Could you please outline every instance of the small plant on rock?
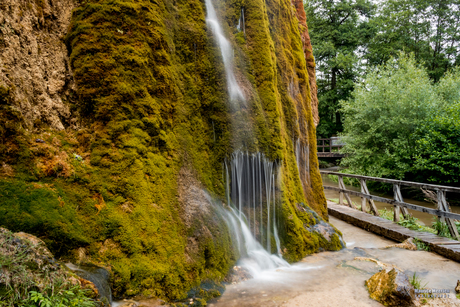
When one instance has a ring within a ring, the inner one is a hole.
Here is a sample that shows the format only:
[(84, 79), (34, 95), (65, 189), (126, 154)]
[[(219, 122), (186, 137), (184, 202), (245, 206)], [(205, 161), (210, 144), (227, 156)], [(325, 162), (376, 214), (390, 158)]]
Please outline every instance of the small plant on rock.
[(417, 276), (415, 271), (413, 275), (413, 276), (409, 278), (409, 282), (413, 285), (415, 289), (423, 289), (429, 284), (427, 283), (426, 283), (423, 285), (422, 286), (423, 280), (422, 278)]
[(430, 249), (429, 245), (426, 244), (419, 239), (418, 238), (414, 238), (413, 241), (417, 247), (418, 250), (421, 250), (430, 251)]

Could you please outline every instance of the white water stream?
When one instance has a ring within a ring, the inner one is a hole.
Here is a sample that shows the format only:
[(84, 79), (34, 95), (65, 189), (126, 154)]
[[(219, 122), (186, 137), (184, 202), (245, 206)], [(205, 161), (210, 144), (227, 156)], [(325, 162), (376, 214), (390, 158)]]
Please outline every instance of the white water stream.
[(241, 257), (237, 264), (244, 268), (255, 278), (259, 278), (265, 275), (266, 271), (273, 271), (281, 267), (291, 267), (288, 263), (277, 255), (271, 254), (265, 250), (259, 242), (255, 239), (240, 213), (231, 208), (224, 216), (224, 218), (232, 234)]
[[(278, 233), (277, 206), (277, 196), (276, 198), (278, 168), (275, 162), (271, 162), (262, 153), (250, 154), (238, 151), (232, 155), (231, 161), (225, 162), (225, 177), (227, 185), (227, 201), (232, 211), (223, 214), (227, 224), (230, 229), (241, 256), (239, 264), (248, 270), (253, 277), (259, 276), (263, 271), (275, 269), (281, 267), (289, 267), (288, 263), (281, 258), (280, 241)], [(247, 103), (241, 88), (236, 80), (233, 60), (234, 54), (232, 45), (225, 36), (214, 6), (212, 0), (206, 0), (207, 17), (206, 21), (212, 31), (216, 42), (220, 49), (226, 74), (229, 95), (232, 108), (238, 107), (238, 102)], [(242, 27), (245, 32), (244, 15), (243, 9), (238, 28)], [(276, 245), (276, 255), (271, 254), (272, 248), (272, 237)]]
[(233, 106), (237, 101), (246, 102), (243, 92), (241, 88), (238, 84), (235, 76), (234, 69), (233, 61), (234, 53), (232, 45), (229, 41), (225, 36), (222, 28), (219, 22), (215, 9), (211, 0), (206, 0), (205, 2), (207, 11), (207, 15), (206, 22), (210, 27), (215, 38), (216, 42), (220, 48), (226, 73), (227, 84), (228, 86), (228, 92)]

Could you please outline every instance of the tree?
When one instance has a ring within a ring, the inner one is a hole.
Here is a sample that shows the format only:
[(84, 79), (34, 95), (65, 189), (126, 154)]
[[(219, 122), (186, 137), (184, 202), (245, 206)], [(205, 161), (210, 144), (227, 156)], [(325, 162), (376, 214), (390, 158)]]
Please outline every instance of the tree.
[(459, 64), (460, 50), (459, 46), (460, 36), (460, 0), (387, 0), (381, 2), (375, 16), (370, 22), (377, 32), (369, 44), (364, 56), (369, 66), (379, 65), (386, 62), (392, 57), (397, 57), (401, 51), (408, 53), (413, 53), (417, 61), (424, 64), (431, 79), (437, 82), (449, 68)]
[(427, 69), (416, 62), (414, 55), (399, 55), (399, 59), (391, 59), (385, 64), (379, 66), (369, 73), (361, 84), (357, 85), (349, 100), (340, 102), (345, 116), (343, 139), (346, 144), (343, 151), (349, 154), (341, 163), (351, 172), (366, 175), (423, 182), (429, 182), (460, 186), (460, 68), (449, 71), (436, 85), (430, 80)]
[(317, 129), (318, 136), (328, 137), (342, 130), (342, 115), (338, 107), (339, 100), (348, 98), (353, 89), (361, 70), (360, 55), (375, 32), (369, 24), (369, 18), (373, 15), (374, 6), (369, 0), (306, 0), (305, 6), (310, 34), (317, 65), (317, 76), (320, 123)]
[(460, 186), (460, 79), (460, 68), (449, 72), (440, 81), (435, 88), (438, 93), (443, 100), (442, 106), (435, 112), (433, 112), (427, 120), (423, 122), (417, 133), (416, 152), (414, 158), (414, 174), (418, 175), (417, 180), (424, 180), (441, 184)]
[(416, 132), (420, 131), (422, 125), (437, 108), (442, 105), (442, 101), (435, 89), (425, 69), (416, 63), (414, 56), (403, 56), (398, 60), (392, 59), (384, 65), (379, 66), (367, 75), (364, 81), (356, 87), (349, 100), (341, 101), (341, 107), (345, 117), (343, 139), (346, 144), (343, 151), (350, 155), (342, 160), (342, 164), (349, 168), (352, 172), (366, 175), (399, 179), (408, 179), (413, 169), (413, 158), (416, 153), (417, 141), (419, 137)]

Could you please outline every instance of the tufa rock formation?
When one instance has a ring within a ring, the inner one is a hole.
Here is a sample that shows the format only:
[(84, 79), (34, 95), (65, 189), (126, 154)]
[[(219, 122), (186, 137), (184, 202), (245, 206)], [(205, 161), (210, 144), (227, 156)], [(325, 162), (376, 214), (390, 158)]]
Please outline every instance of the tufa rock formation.
[(57, 130), (62, 130), (71, 124), (71, 119), (77, 115), (71, 113), (71, 103), (74, 98), (75, 92), (74, 84), (67, 51), (63, 39), (67, 32), (71, 19), (72, 10), (77, 6), (77, 0), (42, 0), (38, 1), (30, 0), (2, 0), (0, 6), (0, 85), (9, 89), (9, 94), (11, 98), (10, 105), (20, 112), (27, 128), (44, 125)]
[[(232, 245), (232, 238), (214, 206), (225, 199), (224, 161), (235, 151), (260, 152), (280, 166), (279, 192), (282, 224), (280, 239), (284, 258), (293, 262), (320, 250), (337, 250), (343, 247), (339, 234), (326, 227), (327, 211), (317, 159), (314, 111), (314, 64), (300, 1), (282, 0), (212, 0), (234, 51), (235, 76), (248, 101), (237, 110), (230, 108), (224, 68), (220, 51), (206, 23), (206, 9), (203, 1), (95, 0), (5, 0), (0, 3), (0, 206), (0, 226), (40, 236), (57, 257), (104, 265), (111, 268), (113, 293), (115, 297), (140, 295), (170, 300), (186, 299), (188, 290), (203, 284), (206, 279), (220, 283), (239, 257)], [(236, 29), (244, 11), (244, 29)]]

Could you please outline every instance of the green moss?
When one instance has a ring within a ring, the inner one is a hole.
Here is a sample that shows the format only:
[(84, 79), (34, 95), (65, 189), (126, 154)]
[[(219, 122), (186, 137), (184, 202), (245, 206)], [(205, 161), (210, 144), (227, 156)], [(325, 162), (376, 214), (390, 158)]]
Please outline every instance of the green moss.
[[(297, 211), (297, 204), (305, 203), (326, 219), (325, 199), (317, 166), (315, 132), (310, 108), (308, 76), (296, 19), (289, 1), (235, 0), (222, 3), (218, 10), (226, 13), (227, 31), (235, 49), (236, 73), (243, 81), (249, 100), (248, 105), (236, 111), (228, 108), (224, 70), (218, 50), (205, 26), (205, 7), (201, 0), (152, 1), (144, 0), (89, 0), (81, 3), (74, 11), (66, 40), (79, 98), (72, 108), (79, 111), (84, 128), (75, 133), (47, 131), (41, 135), (15, 133), (20, 127), (2, 133), (14, 134), (8, 148), (8, 160), (15, 168), (16, 178), (0, 180), (3, 189), (19, 196), (0, 200), (0, 210), (11, 218), (5, 226), (35, 233), (46, 239), (58, 255), (70, 258), (77, 247), (84, 247), (91, 261), (104, 263), (112, 269), (114, 295), (152, 295), (172, 301), (185, 299), (188, 290), (199, 286), (203, 280), (221, 281), (238, 257), (232, 247), (228, 231), (216, 213), (198, 213), (191, 225), (185, 223), (185, 206), (178, 198), (180, 170), (185, 168), (194, 170), (194, 175), (212, 195), (223, 198), (225, 194), (222, 163), (233, 151), (243, 146), (250, 151), (261, 151), (281, 165), (283, 226), (280, 230), (284, 255), (289, 261), (296, 261), (320, 248), (338, 249), (338, 237), (327, 243), (318, 235), (309, 232), (304, 225), (314, 225), (318, 218), (311, 212)], [(310, 184), (300, 178), (294, 153), (294, 141), (299, 138), (310, 147)], [(246, 34), (231, 30), (241, 13), (242, 6), (246, 13)], [(0, 87), (0, 102), (8, 100), (7, 91)], [(20, 158), (18, 164), (11, 154), (12, 147)], [(35, 144), (34, 138), (43, 138), (46, 143)], [(74, 154), (82, 156), (81, 160), (74, 159)], [(14, 111), (8, 109), (13, 122)]]

